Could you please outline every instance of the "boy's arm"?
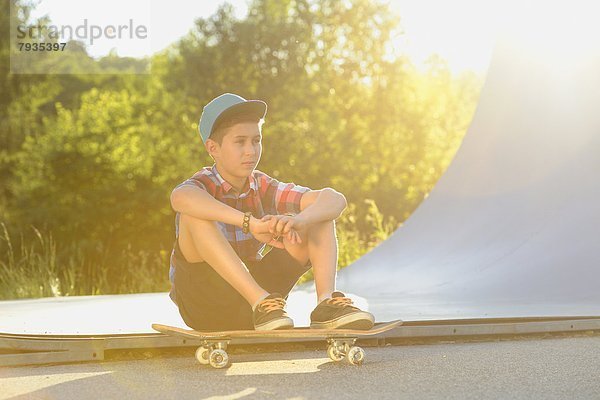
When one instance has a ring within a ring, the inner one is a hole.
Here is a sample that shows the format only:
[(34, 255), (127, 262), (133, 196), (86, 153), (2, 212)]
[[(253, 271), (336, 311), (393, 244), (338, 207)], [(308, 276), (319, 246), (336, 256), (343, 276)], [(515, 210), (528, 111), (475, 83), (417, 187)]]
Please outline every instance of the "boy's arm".
[(347, 206), (347, 202), (344, 195), (331, 188), (325, 188), (317, 191), (312, 190), (307, 192), (302, 195), (300, 206), (301, 212), (297, 215), (304, 219), (308, 225), (312, 224), (316, 222), (335, 220), (339, 217)]
[[(217, 200), (204, 190), (190, 185), (177, 187), (171, 194), (170, 199), (172, 207), (175, 211), (195, 217), (200, 219), (225, 222), (224, 223), (241, 227), (243, 223), (244, 213)], [(250, 224), (257, 219), (251, 215)]]
[[(260, 221), (267, 221), (269, 225), (269, 230), (274, 236), (285, 235), (290, 235), (292, 229), (303, 231), (309, 226), (314, 223), (324, 221), (331, 221), (337, 219), (348, 205), (344, 195), (331, 188), (325, 188), (317, 191), (310, 190), (302, 194), (300, 201), (300, 213), (294, 216), (282, 215), (266, 215)], [(294, 241), (293, 237), (288, 237), (288, 240)]]

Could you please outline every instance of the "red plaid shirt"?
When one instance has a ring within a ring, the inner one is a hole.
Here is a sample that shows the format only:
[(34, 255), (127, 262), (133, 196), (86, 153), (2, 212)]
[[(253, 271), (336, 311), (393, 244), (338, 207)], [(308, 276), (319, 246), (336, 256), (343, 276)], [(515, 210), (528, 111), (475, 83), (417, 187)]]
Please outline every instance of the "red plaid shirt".
[[(280, 215), (288, 213), (297, 214), (301, 212), (300, 203), (302, 195), (311, 189), (292, 183), (283, 183), (258, 170), (253, 171), (238, 197), (231, 184), (223, 179), (217, 170), (215, 163), (212, 167), (205, 167), (177, 186), (178, 187), (189, 185), (203, 189), (216, 199), (229, 206), (243, 212), (250, 211), (254, 217), (259, 219), (268, 214), (273, 215)], [(251, 233), (244, 234), (241, 227), (217, 221), (218, 226), (231, 245), (234, 250), (243, 261), (257, 261), (262, 259), (261, 251), (265, 245), (253, 237)], [(174, 283), (174, 274), (176, 267), (176, 261), (173, 250), (171, 254), (169, 278), (172, 284)], [(177, 212), (175, 222), (176, 239), (178, 236), (180, 214)], [(172, 289), (170, 298), (174, 299), (174, 294)]]

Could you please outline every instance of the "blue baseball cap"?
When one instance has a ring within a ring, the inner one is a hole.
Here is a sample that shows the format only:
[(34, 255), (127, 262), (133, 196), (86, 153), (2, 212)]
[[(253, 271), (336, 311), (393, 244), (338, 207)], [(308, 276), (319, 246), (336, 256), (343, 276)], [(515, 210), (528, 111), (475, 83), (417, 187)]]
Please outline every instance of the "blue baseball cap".
[(258, 120), (266, 115), (267, 105), (264, 101), (258, 100), (247, 100), (238, 95), (230, 93), (225, 93), (210, 101), (203, 109), (199, 123), (199, 133), (204, 143), (209, 138), (218, 122), (235, 115), (246, 114), (256, 116)]

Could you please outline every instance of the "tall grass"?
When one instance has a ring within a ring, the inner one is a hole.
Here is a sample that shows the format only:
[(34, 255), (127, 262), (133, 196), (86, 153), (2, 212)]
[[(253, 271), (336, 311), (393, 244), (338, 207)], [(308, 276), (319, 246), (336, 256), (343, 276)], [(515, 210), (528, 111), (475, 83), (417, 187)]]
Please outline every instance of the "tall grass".
[(111, 259), (120, 265), (118, 276), (110, 276), (104, 260), (108, 257), (100, 257), (84, 253), (82, 247), (76, 243), (64, 245), (60, 250), (51, 233), (44, 233), (32, 226), (33, 239), (25, 239), (23, 233), (16, 239), (10, 235), (5, 224), (1, 223), (0, 239), (2, 254), (0, 258), (0, 299), (10, 299), (86, 295), (147, 292), (168, 290), (169, 285), (166, 279), (168, 268), (168, 258), (166, 250), (148, 251), (134, 251), (129, 247)]
[(62, 283), (69, 275), (58, 269), (56, 259), (56, 245), (51, 234), (44, 237), (39, 230), (32, 228), (35, 235), (36, 241), (27, 245), (21, 233), (20, 247), (16, 248), (8, 232), (6, 225), (2, 222), (2, 237), (6, 250), (6, 258), (0, 261), (0, 296), (4, 299), (30, 297), (60, 296)]
[[(76, 243), (58, 246), (51, 232), (42, 232), (35, 227), (31, 227), (33, 235), (27, 235), (34, 239), (26, 239), (21, 231), (17, 240), (11, 236), (5, 224), (0, 222), (1, 229), (0, 236), (0, 299), (6, 300), (11, 299), (85, 295), (152, 292), (167, 291), (170, 286), (168, 279), (169, 257), (171, 249), (157, 249), (153, 251), (134, 251), (129, 245), (118, 254), (111, 257), (93, 255), (84, 252), (82, 246)], [(357, 221), (356, 205), (351, 203), (340, 218), (336, 221), (338, 244), (338, 268), (342, 268), (350, 264), (389, 236), (397, 227), (397, 223), (392, 217), (385, 219), (373, 200), (365, 200), (367, 206), (366, 221)], [(118, 264), (118, 274), (108, 274), (107, 261)], [(312, 269), (300, 279), (300, 283), (313, 280)], [(356, 227), (360, 225), (370, 227), (362, 232)]]

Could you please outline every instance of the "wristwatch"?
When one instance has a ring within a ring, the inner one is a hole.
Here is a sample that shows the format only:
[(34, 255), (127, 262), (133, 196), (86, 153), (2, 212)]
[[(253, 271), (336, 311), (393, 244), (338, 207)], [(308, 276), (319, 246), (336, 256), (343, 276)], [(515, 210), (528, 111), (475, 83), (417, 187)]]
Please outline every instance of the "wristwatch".
[(249, 233), (249, 224), (251, 215), (252, 215), (250, 211), (244, 213), (244, 217), (242, 227), (242, 232), (246, 234)]

